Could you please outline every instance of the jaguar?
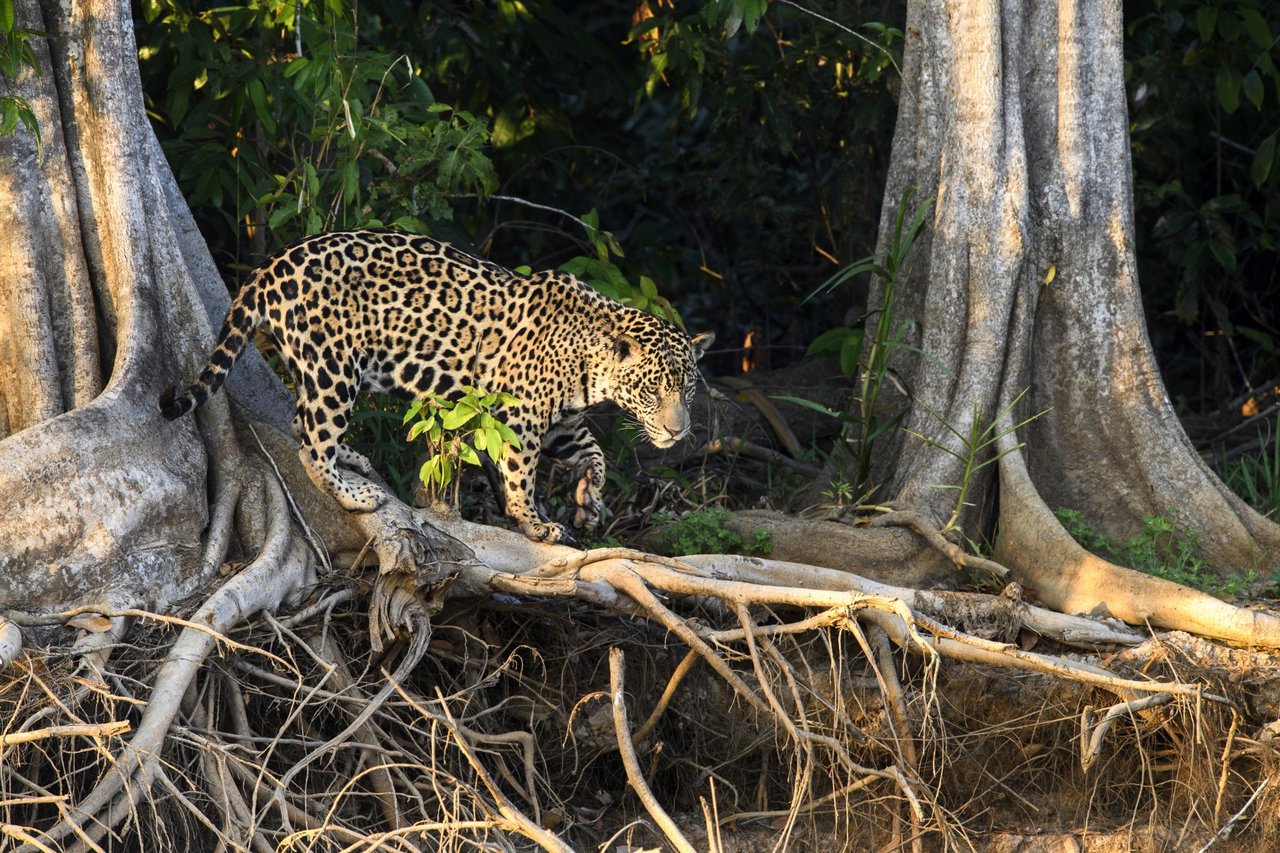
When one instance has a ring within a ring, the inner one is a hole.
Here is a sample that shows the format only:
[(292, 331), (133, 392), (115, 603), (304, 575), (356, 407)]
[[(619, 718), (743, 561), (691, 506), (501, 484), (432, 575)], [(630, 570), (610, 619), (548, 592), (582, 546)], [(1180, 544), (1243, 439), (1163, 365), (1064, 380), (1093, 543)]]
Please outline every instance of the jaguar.
[(160, 397), (161, 414), (171, 421), (204, 404), (218, 389), (259, 328), (269, 335), (293, 378), (298, 399), (292, 430), (300, 445), (299, 457), (311, 480), (350, 512), (374, 512), (390, 495), (368, 479), (374, 469), (366, 457), (342, 443), (358, 392), (391, 393), (422, 400), (431, 392), (456, 399), (464, 385), (507, 393), (516, 399), (499, 413), (520, 440), (499, 463), (505, 512), (529, 539), (552, 543), (573, 539), (564, 525), (542, 517), (534, 500), (536, 468), (542, 453), (567, 463), (576, 477), (574, 525), (594, 526), (600, 518), (606, 469), (603, 454), (584, 419), (587, 408), (610, 400), (634, 417), (651, 443), (668, 448), (690, 432), (690, 405), (698, 375), (696, 364), (715, 338), (711, 332), (690, 336), (666, 320), (604, 296), (573, 275), (556, 270), (522, 275), (429, 237), (393, 231), (367, 230), (319, 234), (281, 249), (251, 273), (231, 303), (215, 347), (201, 375), (179, 396), (170, 388)]

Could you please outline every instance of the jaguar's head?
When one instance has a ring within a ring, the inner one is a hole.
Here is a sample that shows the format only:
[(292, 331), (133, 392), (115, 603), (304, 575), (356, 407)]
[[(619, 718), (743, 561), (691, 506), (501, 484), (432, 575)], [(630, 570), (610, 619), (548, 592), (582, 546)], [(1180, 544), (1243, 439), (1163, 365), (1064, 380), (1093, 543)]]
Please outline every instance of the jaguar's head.
[(714, 333), (707, 332), (691, 337), (670, 323), (653, 315), (633, 309), (627, 312), (627, 321), (614, 331), (609, 341), (609, 397), (636, 418), (649, 440), (658, 447), (666, 448), (687, 435), (691, 428), (689, 410), (698, 378), (697, 363), (714, 339)]

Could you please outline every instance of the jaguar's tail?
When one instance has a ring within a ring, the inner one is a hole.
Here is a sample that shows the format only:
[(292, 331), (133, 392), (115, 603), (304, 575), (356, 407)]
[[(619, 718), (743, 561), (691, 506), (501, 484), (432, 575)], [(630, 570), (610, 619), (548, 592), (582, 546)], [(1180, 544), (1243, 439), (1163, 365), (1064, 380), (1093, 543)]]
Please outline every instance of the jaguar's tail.
[(257, 283), (259, 278), (255, 275), (245, 282), (229, 308), (216, 345), (206, 366), (197, 380), (180, 395), (176, 395), (173, 387), (166, 389), (160, 397), (160, 411), (166, 419), (173, 420), (202, 405), (219, 390), (231, 369), (244, 350), (261, 320)]

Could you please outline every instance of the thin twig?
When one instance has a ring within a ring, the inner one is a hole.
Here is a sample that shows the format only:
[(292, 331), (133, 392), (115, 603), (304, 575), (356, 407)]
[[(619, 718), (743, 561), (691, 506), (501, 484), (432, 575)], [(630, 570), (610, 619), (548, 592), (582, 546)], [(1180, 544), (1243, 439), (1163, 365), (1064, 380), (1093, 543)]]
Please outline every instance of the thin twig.
[[(1080, 762), (1082, 770), (1088, 771), (1099, 757), (1103, 739), (1115, 722), (1122, 716), (1131, 716), (1135, 713), (1166, 704), (1172, 700), (1172, 695), (1165, 693), (1148, 696), (1112, 705), (1094, 726), (1096, 716), (1091, 708), (1085, 708), (1081, 716), (1081, 751)], [(1092, 733), (1089, 726), (1093, 726)]]
[(1240, 715), (1235, 709), (1231, 709), (1232, 716), (1231, 722), (1220, 760), (1221, 768), (1213, 818), (1215, 823), (1219, 819), (1227, 782), (1230, 765), (1231, 753), (1240, 719)]
[(669, 843), (682, 853), (695, 853), (695, 849), (679, 829), (666, 811), (661, 806), (644, 780), (630, 732), (623, 685), (625, 678), (625, 657), (621, 648), (611, 647), (609, 655), (611, 701), (617, 741), (628, 780), (647, 811), (658, 825)]
[(883, 45), (878, 44), (865, 36), (838, 22), (817, 12), (802, 6), (792, 0), (777, 0), (781, 3), (792, 7), (803, 13), (823, 21), (866, 43), (886, 56), (901, 79), (904, 74), (893, 56)]
[(131, 723), (125, 719), (95, 725), (89, 724), (52, 726), (32, 731), (9, 733), (0, 733), (0, 747), (52, 738), (91, 737), (100, 739), (125, 734), (131, 730)]
[[(570, 853), (571, 849), (553, 834), (536, 823), (514, 806), (493, 780), (459, 730), (442, 693), (437, 689), (437, 698), (448, 728), (460, 750), (497, 803), (500, 814), (511, 827), (537, 843), (547, 850), (559, 853)], [(425, 716), (432, 716), (396, 683), (392, 681), (392, 685), (403, 698)]]
[(1231, 817), (1207, 843), (1196, 852), (1203, 853), (1220, 840), (1227, 839), (1236, 825), (1262, 792), (1268, 785), (1271, 779), (1264, 779), (1259, 786), (1251, 795), (1242, 808)]
[(640, 728), (636, 732), (634, 736), (635, 742), (641, 743), (645, 742), (665, 712), (674, 696), (679, 685), (700, 659), (699, 653), (691, 649), (677, 666), (656, 705)]

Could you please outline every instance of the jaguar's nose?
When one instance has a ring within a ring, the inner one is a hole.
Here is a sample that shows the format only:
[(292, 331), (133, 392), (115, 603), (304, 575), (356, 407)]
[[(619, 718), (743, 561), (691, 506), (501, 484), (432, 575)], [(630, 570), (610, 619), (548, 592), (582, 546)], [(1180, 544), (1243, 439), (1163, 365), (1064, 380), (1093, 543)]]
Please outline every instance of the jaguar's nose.
[(654, 445), (665, 448), (671, 446), (683, 438), (689, 433), (690, 429), (687, 427), (680, 429), (674, 430), (664, 425), (659, 425), (652, 435)]

